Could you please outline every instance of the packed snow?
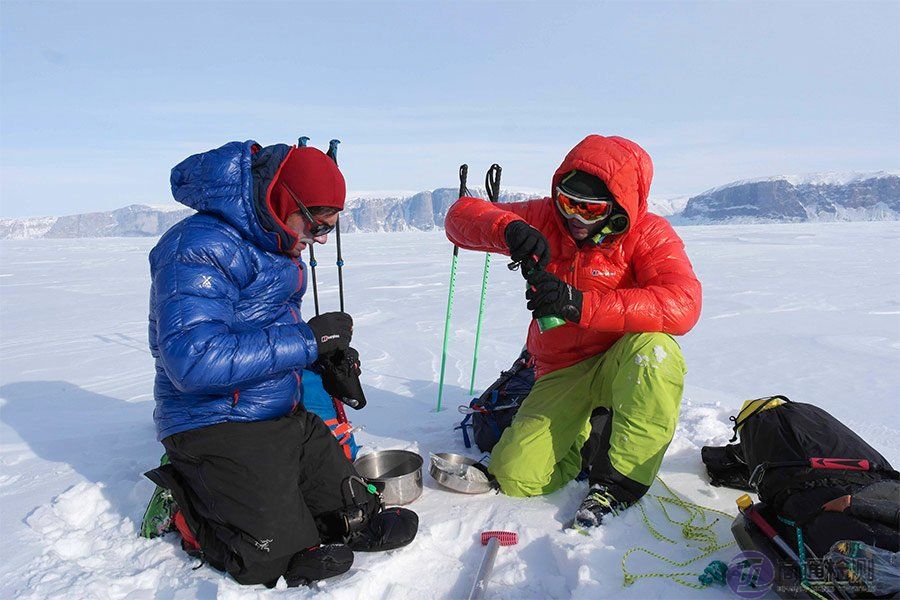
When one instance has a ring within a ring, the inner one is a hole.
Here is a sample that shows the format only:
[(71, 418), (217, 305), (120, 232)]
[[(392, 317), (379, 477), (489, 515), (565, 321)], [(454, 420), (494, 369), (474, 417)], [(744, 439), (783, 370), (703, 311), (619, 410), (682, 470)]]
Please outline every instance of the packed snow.
[[(688, 589), (665, 579), (643, 579), (623, 588), (622, 556), (636, 546), (683, 562), (699, 553), (690, 543), (670, 544), (651, 537), (637, 509), (631, 509), (589, 536), (562, 531), (586, 491), (586, 483), (572, 483), (553, 495), (525, 500), (490, 494), (465, 496), (440, 489), (426, 473), (424, 494), (410, 506), (422, 518), (418, 538), (407, 548), (383, 554), (358, 554), (351, 572), (310, 589), (244, 588), (209, 567), (200, 568), (180, 550), (173, 535), (150, 541), (137, 536), (139, 521), (153, 488), (141, 473), (157, 464), (161, 451), (151, 422), (153, 366), (147, 347), (148, 254), (154, 239), (2, 240), (0, 270), (2, 372), (0, 376), (0, 500), (3, 544), (0, 550), (0, 598), (270, 598), (278, 596), (338, 598), (459, 598), (467, 595), (483, 552), (477, 536), (487, 528), (518, 531), (519, 544), (501, 549), (488, 590), (488, 598), (731, 597), (727, 588)], [(689, 369), (680, 423), (660, 476), (689, 500), (734, 514), (737, 492), (708, 486), (700, 460), (700, 446), (725, 443), (731, 434), (728, 418), (745, 399), (778, 393), (823, 406), (862, 435), (896, 465), (900, 458), (896, 397), (900, 384), (900, 283), (894, 258), (900, 255), (899, 223), (816, 224), (715, 226), (679, 228), (705, 290), (703, 315), (696, 329), (680, 339)], [(364, 429), (358, 436), (367, 451), (395, 448), (428, 453), (455, 452), (481, 457), (463, 446), (456, 407), (467, 402), (483, 255), (461, 251), (453, 314), (443, 412), (435, 412), (451, 248), (442, 232), (344, 235), (346, 306), (355, 318), (355, 345), (362, 356), (368, 407), (348, 416)], [(528, 321), (521, 276), (494, 257), (475, 388), (482, 390), (519, 355)], [(333, 244), (318, 250), (321, 306), (338, 309)], [(627, 558), (632, 573), (669, 571), (665, 564), (640, 552)], [(647, 518), (664, 534), (680, 541), (679, 531), (665, 520), (657, 502), (646, 501)], [(727, 561), (737, 552), (731, 546), (686, 568), (698, 573), (714, 558)], [(713, 526), (721, 542), (730, 538), (728, 518)], [(665, 353), (654, 352), (647, 360), (662, 361)], [(651, 493), (665, 494), (658, 483)]]

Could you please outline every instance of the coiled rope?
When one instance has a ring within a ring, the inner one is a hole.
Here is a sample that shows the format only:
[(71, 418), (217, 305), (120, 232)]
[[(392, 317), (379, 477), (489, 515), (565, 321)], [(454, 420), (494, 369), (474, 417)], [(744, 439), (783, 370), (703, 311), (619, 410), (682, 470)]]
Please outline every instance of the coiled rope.
[[(663, 578), (693, 589), (704, 589), (711, 585), (724, 583), (727, 566), (721, 561), (714, 561), (700, 574), (690, 571), (666, 572), (630, 573), (625, 565), (628, 557), (635, 553), (641, 552), (678, 569), (683, 569), (716, 552), (735, 544), (734, 540), (720, 544), (713, 528), (723, 517), (732, 518), (728, 513), (693, 503), (684, 499), (671, 489), (658, 475), (656, 478), (669, 495), (650, 494), (637, 503), (642, 515), (642, 520), (650, 533), (656, 540), (677, 545), (679, 542), (661, 533), (648, 518), (644, 505), (648, 497), (656, 500), (664, 516), (668, 522), (681, 528), (682, 537), (689, 542), (697, 542), (699, 545), (685, 544), (690, 548), (696, 548), (701, 553), (685, 561), (677, 561), (643, 547), (632, 547), (624, 554), (621, 562), (624, 586), (630, 585), (641, 579)], [(675, 506), (688, 514), (685, 520), (674, 519), (670, 514), (667, 506)], [(712, 518), (710, 512), (720, 516)]]

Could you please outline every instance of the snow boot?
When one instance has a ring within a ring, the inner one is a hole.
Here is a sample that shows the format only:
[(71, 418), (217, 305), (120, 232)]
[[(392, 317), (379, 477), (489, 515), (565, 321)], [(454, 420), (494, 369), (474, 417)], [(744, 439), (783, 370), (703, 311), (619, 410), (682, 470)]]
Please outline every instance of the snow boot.
[(289, 588), (309, 584), (315, 581), (337, 576), (347, 572), (353, 564), (353, 552), (348, 546), (341, 544), (328, 544), (313, 547), (295, 554), (291, 559), (284, 576)]
[(395, 507), (384, 510), (371, 517), (363, 528), (351, 534), (348, 543), (349, 547), (354, 551), (363, 552), (372, 552), (393, 550), (407, 545), (416, 537), (419, 521), (417, 514), (411, 510)]
[(615, 517), (622, 510), (629, 505), (619, 501), (610, 493), (609, 488), (601, 484), (593, 484), (590, 488), (589, 492), (581, 503), (575, 517), (573, 528), (583, 532), (601, 525), (604, 518), (611, 513)]
[[(143, 516), (140, 536), (151, 540), (175, 529), (174, 515), (179, 510), (170, 490), (157, 485)], [(163, 453), (159, 466), (165, 465), (169, 463), (168, 455)]]

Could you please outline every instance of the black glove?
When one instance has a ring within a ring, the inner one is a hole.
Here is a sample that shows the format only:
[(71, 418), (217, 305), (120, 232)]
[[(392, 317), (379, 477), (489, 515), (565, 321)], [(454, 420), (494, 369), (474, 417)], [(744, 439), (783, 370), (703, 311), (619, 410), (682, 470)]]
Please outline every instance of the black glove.
[(349, 314), (341, 312), (329, 312), (311, 318), (307, 323), (312, 330), (318, 347), (318, 353), (320, 357), (327, 355), (339, 350), (346, 350), (349, 346), (352, 334), (353, 319)]
[(512, 260), (516, 262), (534, 265), (536, 261), (538, 269), (543, 269), (550, 261), (550, 251), (548, 241), (541, 232), (521, 220), (510, 222), (505, 228), (504, 235), (506, 243), (509, 248)]
[(564, 282), (554, 275), (543, 271), (533, 271), (528, 277), (529, 287), (526, 292), (527, 308), (532, 311), (535, 319), (547, 316), (558, 316), (574, 323), (580, 322), (583, 302), (583, 295), (581, 291)]
[(329, 394), (353, 408), (358, 410), (366, 406), (366, 399), (359, 378), (361, 372), (358, 352), (351, 347), (330, 353), (320, 359), (317, 363), (320, 367), (323, 387)]

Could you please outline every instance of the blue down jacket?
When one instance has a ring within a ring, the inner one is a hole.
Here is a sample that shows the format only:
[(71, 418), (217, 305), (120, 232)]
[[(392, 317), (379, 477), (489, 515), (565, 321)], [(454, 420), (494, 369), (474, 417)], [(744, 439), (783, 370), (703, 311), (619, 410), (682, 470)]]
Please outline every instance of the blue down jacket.
[(154, 419), (159, 440), (178, 432), (225, 422), (257, 421), (281, 417), (302, 401), (301, 372), (317, 359), (317, 346), (311, 328), (301, 319), (301, 300), (306, 287), (305, 263), (277, 252), (286, 235), (273, 221), (267, 200), (268, 190), (290, 147), (281, 144), (262, 149), (252, 141), (229, 143), (217, 149), (189, 157), (172, 169), (171, 185), (175, 199), (199, 212), (165, 232), (150, 254), (151, 278), (149, 340), (156, 366)]

